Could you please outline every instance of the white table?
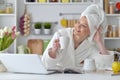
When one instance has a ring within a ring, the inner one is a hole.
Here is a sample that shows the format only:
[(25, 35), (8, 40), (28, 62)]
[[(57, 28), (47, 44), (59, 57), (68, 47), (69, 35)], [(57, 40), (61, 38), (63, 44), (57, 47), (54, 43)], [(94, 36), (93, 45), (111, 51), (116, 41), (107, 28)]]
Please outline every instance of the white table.
[(0, 73), (0, 80), (120, 80), (120, 75), (115, 76), (111, 76), (111, 72), (107, 72), (109, 71), (105, 72), (101, 72), (93, 73), (77, 74), (62, 74), (64, 73), (57, 74), (43, 75), (28, 74), (19, 74), (11, 73), (3, 72), (5, 73)]

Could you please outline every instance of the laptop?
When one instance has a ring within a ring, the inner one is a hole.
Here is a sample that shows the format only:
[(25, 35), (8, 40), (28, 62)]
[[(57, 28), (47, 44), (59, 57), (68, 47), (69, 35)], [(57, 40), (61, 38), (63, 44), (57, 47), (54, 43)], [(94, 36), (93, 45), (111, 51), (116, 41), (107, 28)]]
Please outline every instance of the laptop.
[(7, 68), (8, 72), (21, 73), (37, 74), (48, 74), (55, 73), (55, 71), (47, 71), (47, 70), (43, 64), (42, 65), (41, 57), (39, 55), (35, 54), (0, 54), (0, 59), (6, 68)]

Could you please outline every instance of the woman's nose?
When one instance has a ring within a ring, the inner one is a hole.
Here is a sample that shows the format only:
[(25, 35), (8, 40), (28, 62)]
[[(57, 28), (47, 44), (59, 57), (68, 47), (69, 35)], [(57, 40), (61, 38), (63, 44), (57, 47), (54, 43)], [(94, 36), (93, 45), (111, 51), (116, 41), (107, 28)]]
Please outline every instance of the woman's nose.
[(78, 29), (81, 30), (81, 26), (79, 25), (78, 24)]

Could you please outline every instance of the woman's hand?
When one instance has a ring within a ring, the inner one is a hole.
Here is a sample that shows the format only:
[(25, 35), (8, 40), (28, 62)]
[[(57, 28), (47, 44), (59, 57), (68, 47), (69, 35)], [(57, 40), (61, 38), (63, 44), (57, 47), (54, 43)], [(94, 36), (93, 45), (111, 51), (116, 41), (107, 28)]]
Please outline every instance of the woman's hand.
[(60, 47), (59, 40), (60, 39), (55, 39), (55, 41), (53, 43), (53, 47), (49, 49), (49, 53), (50, 57), (55, 58), (56, 58), (56, 54)]
[(102, 39), (100, 31), (101, 33), (102, 29), (100, 26), (98, 29), (95, 30), (97, 30), (94, 37), (94, 41), (97, 43), (101, 54), (108, 54), (107, 50), (106, 49)]
[(97, 30), (94, 36), (94, 41), (97, 43), (102, 43), (101, 33), (99, 33), (103, 30), (102, 29), (101, 27), (97, 28), (99, 29), (95, 28)]
[(53, 44), (52, 50), (55, 52), (57, 52), (60, 47), (59, 39), (55, 39), (54, 43)]

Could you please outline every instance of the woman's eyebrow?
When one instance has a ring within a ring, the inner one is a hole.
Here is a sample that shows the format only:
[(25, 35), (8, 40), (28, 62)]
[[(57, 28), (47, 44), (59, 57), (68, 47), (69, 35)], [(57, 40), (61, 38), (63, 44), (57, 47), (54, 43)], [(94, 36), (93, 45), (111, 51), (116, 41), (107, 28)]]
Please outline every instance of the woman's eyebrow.
[(87, 26), (89, 25), (86, 23), (81, 23), (82, 25)]

